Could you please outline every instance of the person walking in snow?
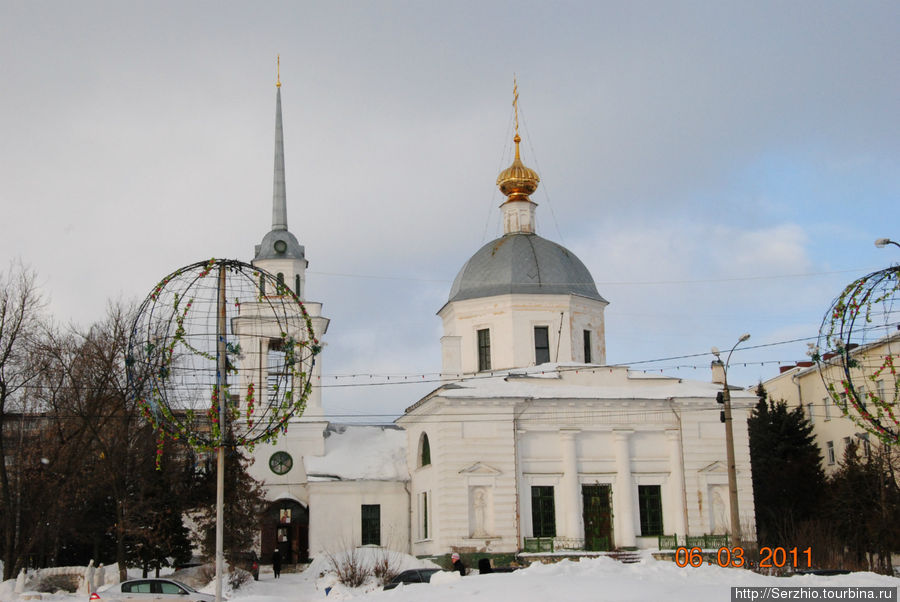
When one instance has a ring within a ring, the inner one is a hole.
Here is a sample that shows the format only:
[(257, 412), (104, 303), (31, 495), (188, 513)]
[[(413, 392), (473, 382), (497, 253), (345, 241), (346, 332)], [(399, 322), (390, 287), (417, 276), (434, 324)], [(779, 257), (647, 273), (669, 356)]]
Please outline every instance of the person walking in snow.
[(461, 560), (460, 555), (455, 552), (451, 554), (452, 568), (453, 571), (458, 571), (463, 578), (467, 573), (467, 569)]
[(272, 559), (272, 563), (275, 579), (279, 578), (281, 570), (281, 557), (280, 552), (277, 547), (273, 553)]

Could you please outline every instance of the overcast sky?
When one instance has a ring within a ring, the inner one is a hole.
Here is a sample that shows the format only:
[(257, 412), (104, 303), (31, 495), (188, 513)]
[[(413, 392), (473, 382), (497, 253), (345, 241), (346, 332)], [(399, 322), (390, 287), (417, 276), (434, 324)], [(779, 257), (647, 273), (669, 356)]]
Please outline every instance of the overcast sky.
[[(260, 2), (0, 2), (0, 259), (19, 258), (37, 272), (55, 319), (84, 325), (103, 317), (107, 300), (141, 301), (163, 274), (210, 256), (248, 260), (271, 224), (276, 54), (281, 60), (289, 228), (307, 248), (307, 295), (332, 319), (323, 360), (326, 385), (366, 384), (370, 378), (333, 378), (354, 373), (415, 376), (440, 370), (440, 309), (458, 269), (483, 243), (501, 234), (497, 173), (511, 162), (512, 75), (519, 81), (524, 163), (540, 172), (538, 233), (573, 250), (591, 270), (607, 307), (607, 360), (689, 378), (709, 379), (709, 357), (637, 363), (731, 347), (745, 331), (753, 337), (733, 359), (729, 380), (746, 386), (778, 374), (777, 362), (805, 359), (806, 342), (777, 343), (816, 335), (824, 313), (842, 288), (858, 276), (900, 261), (900, 249), (873, 247), (876, 237), (900, 238), (900, 76), (900, 3), (892, 2)], [(389, 420), (430, 389), (429, 384), (330, 387), (323, 392), (326, 411), (342, 420), (349, 414)]]

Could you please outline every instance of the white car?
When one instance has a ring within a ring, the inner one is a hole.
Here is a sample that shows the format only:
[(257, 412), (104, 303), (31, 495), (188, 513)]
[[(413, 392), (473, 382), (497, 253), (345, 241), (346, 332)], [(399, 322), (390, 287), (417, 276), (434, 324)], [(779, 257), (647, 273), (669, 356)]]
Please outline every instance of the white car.
[(215, 602), (215, 596), (198, 592), (189, 586), (176, 580), (159, 578), (147, 578), (131, 580), (102, 588), (90, 596), (90, 602), (123, 602), (127, 601), (136, 602)]

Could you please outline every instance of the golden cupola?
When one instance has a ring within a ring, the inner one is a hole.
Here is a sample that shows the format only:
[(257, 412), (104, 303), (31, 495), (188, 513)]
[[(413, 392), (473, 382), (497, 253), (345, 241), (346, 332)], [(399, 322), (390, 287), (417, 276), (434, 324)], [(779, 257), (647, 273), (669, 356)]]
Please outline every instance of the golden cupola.
[(525, 166), (521, 160), (519, 147), (521, 139), (517, 132), (514, 139), (516, 145), (514, 162), (499, 174), (496, 183), (503, 194), (508, 197), (506, 202), (519, 201), (530, 201), (529, 195), (535, 192), (540, 181), (538, 174), (533, 170)]
[(529, 197), (538, 187), (540, 179), (537, 173), (523, 164), (520, 157), (520, 142), (518, 116), (518, 97), (517, 84), (514, 83), (514, 95), (513, 106), (515, 110), (515, 157), (511, 165), (499, 174), (496, 183), (500, 190), (507, 198), (501, 205), (504, 231), (505, 235), (518, 233), (535, 234), (535, 210), (536, 204)]

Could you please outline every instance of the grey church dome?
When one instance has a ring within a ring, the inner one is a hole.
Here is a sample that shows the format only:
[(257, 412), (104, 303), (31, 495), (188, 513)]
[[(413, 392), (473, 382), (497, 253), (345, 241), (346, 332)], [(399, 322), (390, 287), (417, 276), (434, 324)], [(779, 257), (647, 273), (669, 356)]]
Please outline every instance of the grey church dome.
[(460, 270), (451, 288), (448, 302), (513, 293), (562, 294), (574, 294), (605, 302), (599, 293), (588, 269), (573, 253), (560, 245), (534, 234), (522, 232), (507, 234), (486, 244), (473, 255)]

